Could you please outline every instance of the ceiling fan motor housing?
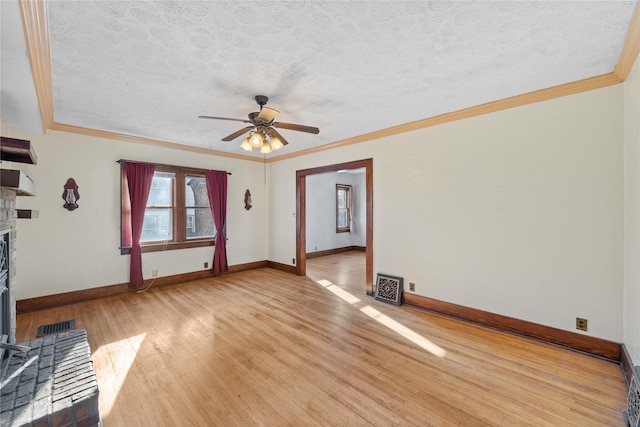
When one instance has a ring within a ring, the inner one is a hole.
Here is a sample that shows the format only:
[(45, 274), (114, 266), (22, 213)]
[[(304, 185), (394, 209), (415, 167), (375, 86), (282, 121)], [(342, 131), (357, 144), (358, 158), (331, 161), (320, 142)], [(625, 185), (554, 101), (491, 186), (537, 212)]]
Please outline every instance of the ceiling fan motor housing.
[(259, 112), (252, 112), (248, 114), (248, 118), (251, 123), (256, 124), (256, 120), (259, 114)]

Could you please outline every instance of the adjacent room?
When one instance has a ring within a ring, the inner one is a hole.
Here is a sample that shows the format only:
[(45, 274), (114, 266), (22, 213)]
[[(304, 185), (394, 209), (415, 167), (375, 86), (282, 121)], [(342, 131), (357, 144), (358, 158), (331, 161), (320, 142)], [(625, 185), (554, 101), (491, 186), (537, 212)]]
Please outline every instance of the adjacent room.
[(70, 1), (8, 0), (0, 2), (1, 33), (0, 320), (0, 425), (176, 426), (387, 425), (443, 426), (640, 426), (640, 8), (637, 1), (460, 2), (456, 1), (335, 2), (329, 1)]

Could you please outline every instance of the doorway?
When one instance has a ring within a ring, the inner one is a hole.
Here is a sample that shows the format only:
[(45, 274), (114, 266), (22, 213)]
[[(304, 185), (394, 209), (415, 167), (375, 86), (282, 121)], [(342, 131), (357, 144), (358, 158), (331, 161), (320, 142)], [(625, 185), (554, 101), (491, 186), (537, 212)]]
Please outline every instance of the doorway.
[(373, 158), (324, 166), (296, 171), (296, 257), (297, 261), (296, 268), (296, 274), (301, 276), (306, 275), (306, 177), (315, 174), (343, 170), (365, 168), (366, 218), (366, 250), (365, 273), (366, 293), (373, 296)]

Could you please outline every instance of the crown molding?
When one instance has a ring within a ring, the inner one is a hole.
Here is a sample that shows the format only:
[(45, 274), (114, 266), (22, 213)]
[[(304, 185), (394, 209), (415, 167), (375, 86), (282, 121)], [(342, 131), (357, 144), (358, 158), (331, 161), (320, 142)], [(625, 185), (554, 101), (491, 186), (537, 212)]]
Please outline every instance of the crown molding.
[(618, 62), (614, 68), (614, 72), (622, 82), (626, 80), (640, 52), (640, 3), (638, 3), (635, 10), (630, 24), (627, 33), (621, 54), (620, 54)]
[(220, 151), (205, 148), (186, 145), (153, 139), (106, 131), (52, 122), (48, 127), (49, 130), (59, 131), (115, 140), (129, 142), (151, 145), (161, 147), (211, 155), (263, 163), (264, 159)]
[(487, 103), (472, 107), (384, 129), (338, 141), (325, 145), (278, 156), (267, 160), (267, 163), (275, 162), (359, 143), (434, 126), (503, 110), (566, 96), (621, 83), (621, 79), (613, 73), (589, 78), (565, 84)]
[(43, 127), (46, 130), (53, 121), (53, 104), (51, 74), (51, 64), (50, 47), (48, 25), (48, 15), (46, 9), (46, 3), (43, 1), (29, 0), (19, 0), (18, 4), (21, 16), (24, 34), (33, 77), (36, 94), (38, 101)]

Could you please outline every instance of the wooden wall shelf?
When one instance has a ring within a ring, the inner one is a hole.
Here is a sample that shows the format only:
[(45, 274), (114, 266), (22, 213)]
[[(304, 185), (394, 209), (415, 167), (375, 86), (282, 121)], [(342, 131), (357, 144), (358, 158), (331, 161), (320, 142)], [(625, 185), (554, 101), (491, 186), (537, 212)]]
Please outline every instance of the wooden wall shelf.
[(0, 156), (1, 160), (15, 162), (37, 165), (37, 157), (30, 141), (6, 137), (0, 137)]
[(16, 191), (16, 196), (35, 196), (35, 185), (32, 180), (21, 171), (20, 170), (2, 169), (0, 171), (0, 186), (4, 188), (8, 188)]

